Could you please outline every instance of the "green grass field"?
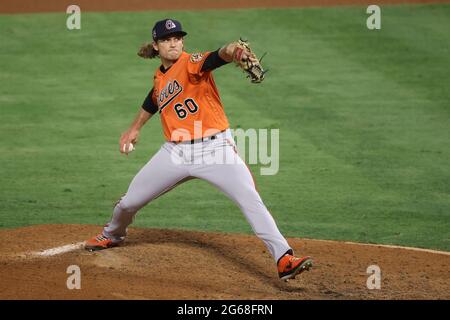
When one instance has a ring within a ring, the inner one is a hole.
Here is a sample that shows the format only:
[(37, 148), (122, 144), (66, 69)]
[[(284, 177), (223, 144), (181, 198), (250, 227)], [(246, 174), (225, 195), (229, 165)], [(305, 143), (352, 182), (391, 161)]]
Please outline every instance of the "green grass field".
[[(136, 54), (138, 47), (149, 38), (154, 21), (170, 16), (180, 20), (189, 34), (186, 38), (186, 51), (213, 50), (242, 36), (247, 37), (257, 53), (269, 52), (263, 64), (271, 70), (262, 85), (251, 85), (236, 67), (225, 66), (214, 73), (232, 128), (280, 128), (280, 170), (276, 176), (260, 176), (258, 165), (251, 166), (262, 197), (285, 236), (405, 245), (450, 250), (450, 70), (450, 5), (382, 6), (382, 30), (370, 32), (366, 27), (367, 16), (363, 7), (209, 11), (195, 12), (82, 13), (82, 30), (66, 30), (66, 14), (0, 15), (0, 171), (0, 226), (6, 228), (48, 223), (71, 223), (102, 224), (108, 221), (115, 201), (126, 190), (131, 179), (164, 142), (158, 115), (142, 129), (138, 150), (127, 157), (119, 155), (117, 141), (134, 117), (152, 84), (152, 75), (159, 62), (139, 59)], [(178, 187), (141, 210), (133, 226), (176, 228), (252, 233), (238, 207), (206, 182), (195, 180)]]

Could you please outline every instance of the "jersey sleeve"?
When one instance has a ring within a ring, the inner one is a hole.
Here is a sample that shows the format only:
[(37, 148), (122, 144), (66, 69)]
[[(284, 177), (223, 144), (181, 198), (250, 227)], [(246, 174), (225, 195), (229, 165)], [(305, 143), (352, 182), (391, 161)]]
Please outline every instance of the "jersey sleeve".
[(200, 78), (206, 73), (210, 71), (211, 70), (206, 71), (202, 70), (203, 64), (205, 63), (206, 59), (211, 53), (212, 52), (206, 52), (202, 53), (196, 53), (190, 54), (187, 65), (187, 69), (189, 74), (191, 77)]
[(211, 71), (224, 65), (229, 63), (221, 58), (219, 54), (220, 47), (219, 49), (215, 51), (210, 53), (206, 58), (204, 62), (201, 70), (205, 72), (207, 71)]
[(151, 88), (153, 89), (149, 92), (142, 105), (142, 108), (146, 111), (152, 114), (155, 114), (158, 110), (158, 106), (156, 102), (156, 98), (154, 90), (154, 88)]

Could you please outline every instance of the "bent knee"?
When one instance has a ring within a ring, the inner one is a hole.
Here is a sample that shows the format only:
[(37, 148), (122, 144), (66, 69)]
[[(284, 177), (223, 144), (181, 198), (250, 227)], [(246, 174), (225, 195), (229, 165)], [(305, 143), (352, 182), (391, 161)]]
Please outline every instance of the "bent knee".
[(129, 213), (134, 213), (138, 211), (144, 205), (140, 202), (129, 198), (130, 197), (124, 196), (117, 202), (115, 207), (119, 207), (122, 211)]

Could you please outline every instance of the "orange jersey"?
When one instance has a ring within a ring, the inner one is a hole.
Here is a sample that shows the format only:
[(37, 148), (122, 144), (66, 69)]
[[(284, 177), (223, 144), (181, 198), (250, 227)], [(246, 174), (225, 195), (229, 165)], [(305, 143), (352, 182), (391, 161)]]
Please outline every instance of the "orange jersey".
[(199, 138), (209, 136), (226, 129), (230, 126), (224, 111), (211, 71), (203, 72), (201, 69), (206, 58), (211, 52), (190, 54), (182, 52), (180, 58), (164, 73), (158, 68), (154, 76), (154, 84), (153, 101), (158, 105), (163, 129), (166, 140), (171, 141), (185, 141)]

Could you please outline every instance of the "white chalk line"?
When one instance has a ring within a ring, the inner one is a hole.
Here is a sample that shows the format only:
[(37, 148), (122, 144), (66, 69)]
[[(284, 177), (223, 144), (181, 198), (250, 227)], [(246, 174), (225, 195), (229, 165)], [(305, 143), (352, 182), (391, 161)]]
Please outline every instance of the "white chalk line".
[(413, 251), (423, 252), (450, 256), (450, 252), (436, 250), (420, 248), (400, 246), (394, 245), (374, 244), (362, 243), (346, 241), (326, 240), (308, 239), (304, 239), (307, 240), (322, 242), (335, 243), (346, 244), (363, 246), (378, 247), (394, 249), (399, 249)]
[(84, 242), (79, 242), (77, 243), (71, 244), (53, 248), (41, 251), (37, 251), (33, 252), (30, 253), (31, 256), (35, 256), (48, 257), (57, 255), (69, 252), (80, 249), (84, 246)]

